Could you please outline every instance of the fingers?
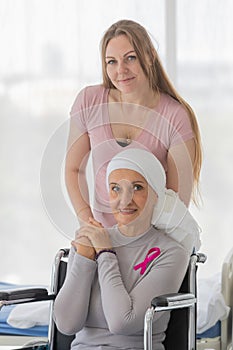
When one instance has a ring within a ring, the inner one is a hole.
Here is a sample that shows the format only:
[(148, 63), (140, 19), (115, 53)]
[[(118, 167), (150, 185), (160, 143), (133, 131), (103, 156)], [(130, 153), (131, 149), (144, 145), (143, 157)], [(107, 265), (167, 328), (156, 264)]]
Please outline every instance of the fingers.
[(92, 246), (91, 242), (88, 237), (81, 235), (79, 236), (78, 236), (70, 243), (74, 246), (77, 246), (75, 245), (79, 244), (87, 246)]
[(89, 217), (88, 224), (86, 222), (86, 225), (81, 226), (75, 233), (75, 238), (76, 238), (80, 236), (80, 232), (84, 232), (86, 231), (88, 227), (94, 227), (92, 226), (99, 228), (104, 228), (104, 226), (99, 222), (92, 217)]
[(102, 248), (103, 249), (108, 249), (112, 247), (111, 239), (110, 239), (108, 231), (104, 229), (102, 225), (100, 223), (96, 222), (94, 223), (96, 224), (91, 224), (80, 228), (77, 235), (76, 236), (76, 241), (82, 238), (86, 238), (90, 240), (91, 243), (95, 250)]
[(93, 225), (94, 226), (101, 228), (103, 228), (103, 225), (99, 222), (97, 221), (92, 217), (89, 218), (89, 223)]

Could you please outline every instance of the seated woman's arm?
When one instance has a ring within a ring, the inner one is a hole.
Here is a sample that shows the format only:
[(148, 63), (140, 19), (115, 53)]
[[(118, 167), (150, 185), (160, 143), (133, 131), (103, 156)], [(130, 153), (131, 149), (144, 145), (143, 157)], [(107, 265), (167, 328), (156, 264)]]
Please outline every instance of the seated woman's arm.
[[(101, 254), (98, 259), (98, 267), (99, 281), (101, 290), (102, 304), (104, 312), (111, 333), (128, 335), (143, 330), (144, 316), (146, 311), (149, 306), (152, 299), (156, 296), (169, 293), (178, 292), (186, 272), (189, 260), (189, 254), (184, 249), (177, 245), (157, 258), (156, 262), (149, 272), (140, 280), (130, 292), (127, 291), (122, 280), (121, 274), (116, 256), (109, 253)], [(155, 318), (159, 318), (162, 313), (158, 313)]]
[(85, 322), (87, 317), (92, 282), (96, 271), (96, 262), (81, 255), (76, 253), (72, 246), (70, 254), (67, 271), (67, 275), (63, 286), (57, 296), (54, 305), (54, 319), (58, 328), (62, 333), (70, 335), (76, 333), (83, 328)]

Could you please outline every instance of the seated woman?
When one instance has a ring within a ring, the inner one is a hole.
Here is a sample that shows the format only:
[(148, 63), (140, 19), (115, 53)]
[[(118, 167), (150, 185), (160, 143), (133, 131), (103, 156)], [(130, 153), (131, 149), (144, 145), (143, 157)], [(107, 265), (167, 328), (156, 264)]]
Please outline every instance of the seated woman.
[[(177, 205), (180, 199), (165, 188), (166, 177), (162, 166), (152, 153), (142, 150), (129, 148), (116, 155), (109, 164), (107, 170), (107, 183), (111, 208), (118, 225), (106, 230), (102, 225), (91, 218), (90, 225), (81, 227), (71, 246), (66, 279), (55, 301), (54, 310), (54, 318), (58, 328), (63, 334), (77, 334), (71, 346), (71, 350), (88, 349), (104, 350), (117, 349), (143, 349), (143, 337), (144, 315), (153, 297), (163, 294), (178, 292), (187, 269), (190, 256), (190, 249), (176, 241), (176, 228), (170, 229), (176, 220), (184, 228), (187, 221), (192, 221), (191, 216), (187, 216), (187, 209), (180, 215), (185, 206)], [(153, 330), (153, 349), (160, 350), (164, 349), (162, 344), (169, 319), (169, 313), (157, 313), (154, 319)], [(163, 223), (163, 230), (156, 229), (164, 218), (164, 210), (166, 210), (165, 217), (172, 213), (171, 225), (167, 229)], [(171, 230), (172, 239), (166, 231)], [(179, 219), (175, 220), (177, 210)], [(181, 232), (179, 226), (177, 233)]]

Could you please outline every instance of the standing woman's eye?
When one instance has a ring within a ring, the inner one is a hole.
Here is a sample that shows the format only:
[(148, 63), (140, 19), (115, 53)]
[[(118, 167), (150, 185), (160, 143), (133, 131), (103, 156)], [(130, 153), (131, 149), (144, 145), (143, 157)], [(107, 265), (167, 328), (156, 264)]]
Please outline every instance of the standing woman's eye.
[(112, 65), (117, 62), (115, 61), (117, 60), (111, 59), (109, 61), (108, 59), (106, 63), (108, 64), (106, 65)]
[(132, 62), (130, 61), (134, 61), (138, 58), (134, 55), (131, 55), (127, 56), (127, 61)]

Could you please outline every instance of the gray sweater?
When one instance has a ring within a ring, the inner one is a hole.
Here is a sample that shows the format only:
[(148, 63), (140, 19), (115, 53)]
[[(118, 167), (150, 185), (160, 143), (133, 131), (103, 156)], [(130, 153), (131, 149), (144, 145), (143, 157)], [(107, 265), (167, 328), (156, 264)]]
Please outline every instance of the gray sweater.
[[(54, 308), (54, 318), (58, 328), (64, 334), (77, 334), (71, 346), (71, 350), (92, 349), (98, 350), (123, 349), (143, 349), (143, 337), (144, 315), (153, 297), (164, 294), (177, 292), (185, 275), (190, 257), (187, 251), (174, 240), (152, 227), (142, 235), (135, 237), (127, 237), (121, 234), (117, 227), (108, 229), (117, 255), (105, 252), (100, 255), (97, 262), (86, 258), (78, 254), (71, 247), (68, 263), (66, 280), (55, 301)], [(155, 315), (153, 326), (153, 349), (164, 350), (162, 343), (170, 315), (162, 312)], [(150, 248), (160, 248), (160, 255), (148, 263), (145, 272), (141, 275), (141, 269), (134, 270), (134, 266), (144, 261)]]

